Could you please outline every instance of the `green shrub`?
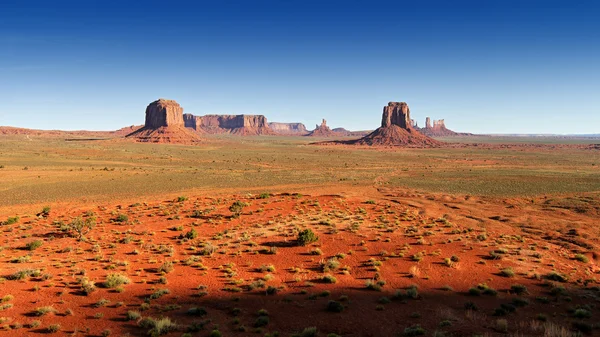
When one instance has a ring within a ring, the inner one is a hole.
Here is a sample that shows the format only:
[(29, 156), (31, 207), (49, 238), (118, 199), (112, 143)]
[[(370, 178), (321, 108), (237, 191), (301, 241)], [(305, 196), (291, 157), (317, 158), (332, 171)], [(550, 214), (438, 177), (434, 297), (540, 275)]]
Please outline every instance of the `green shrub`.
[(420, 325), (416, 325), (409, 327), (405, 328), (404, 333), (403, 331), (403, 336), (417, 336), (424, 335), (426, 332), (425, 328), (424, 330)]
[(35, 250), (41, 247), (44, 243), (42, 240), (36, 240), (34, 241), (28, 242), (25, 246), (26, 249), (29, 250)]
[(116, 288), (122, 285), (131, 283), (130, 279), (124, 275), (114, 273), (116, 274), (109, 274), (106, 279), (106, 280), (103, 284), (105, 288), (107, 288), (111, 289)]
[(168, 289), (159, 289), (150, 295), (150, 299), (157, 299), (165, 295), (170, 294), (170, 290)]
[(4, 225), (11, 225), (16, 223), (21, 219), (17, 216), (13, 217), (8, 217), (7, 220), (2, 223)]
[[(292, 337), (317, 337), (318, 335), (318, 329), (315, 327), (307, 327), (309, 328), (305, 328), (302, 332), (293, 334)], [(327, 336), (330, 337), (330, 335)]]
[(41, 274), (41, 270), (37, 269), (24, 269), (16, 272), (9, 276), (8, 279), (13, 280), (22, 280), (31, 277), (39, 277)]
[(593, 315), (592, 314), (589, 310), (581, 308), (579, 308), (574, 311), (573, 316), (577, 318), (583, 319), (584, 318), (589, 318)]
[(334, 276), (330, 275), (326, 275), (322, 277), (322, 281), (325, 283), (328, 283), (333, 284), (337, 282), (337, 280)]
[(514, 277), (515, 273), (513, 269), (510, 267), (508, 268), (502, 269), (500, 273), (501, 275), (502, 276), (512, 278), (510, 277)]
[(513, 299), (512, 304), (517, 307), (523, 307), (529, 305), (529, 301), (528, 300), (523, 298), (518, 297)]
[(46, 330), (49, 332), (47, 333), (55, 333), (61, 330), (61, 325), (59, 324), (51, 324), (53, 325), (49, 325)]
[(315, 242), (319, 239), (317, 235), (310, 229), (305, 229), (298, 234), (297, 241), (299, 245), (304, 246)]
[(148, 330), (148, 334), (152, 337), (157, 337), (168, 333), (177, 329), (177, 325), (173, 322), (168, 317), (164, 317), (157, 320), (152, 320), (151, 326), (149, 332)]
[(367, 280), (365, 284), (367, 289), (370, 290), (381, 291), (383, 286), (384, 284), (385, 286), (385, 281), (379, 280), (381, 281)]
[(127, 312), (127, 320), (130, 321), (136, 321), (140, 319), (142, 317), (140, 312), (136, 311), (131, 311), (131, 310)]
[(118, 214), (113, 220), (114, 222), (121, 223), (125, 223), (129, 221), (129, 219), (127, 215), (123, 214)]
[(329, 300), (327, 307), (327, 311), (333, 312), (337, 312), (338, 313), (343, 311), (344, 309), (344, 307), (342, 303), (335, 301), (331, 300), (330, 302)]
[(480, 289), (476, 287), (471, 287), (473, 288), (470, 288), (468, 292), (470, 294), (468, 295), (475, 296), (479, 296), (481, 295), (481, 291)]
[(91, 281), (86, 278), (84, 278), (79, 280), (82, 292), (86, 295), (88, 295), (96, 290), (95, 282)]
[(511, 286), (511, 292), (512, 292), (518, 295), (524, 294), (528, 294), (528, 291), (526, 286), (518, 284), (515, 284)]
[(246, 205), (246, 204), (238, 200), (239, 201), (235, 201), (229, 208), (229, 211), (233, 213), (233, 217), (236, 218), (237, 218), (242, 214), (243, 210), (243, 209)]
[(418, 287), (416, 285), (412, 285), (407, 289), (406, 294), (409, 298), (416, 299), (419, 297)]
[(169, 273), (173, 271), (174, 270), (174, 266), (173, 262), (169, 261), (166, 261), (156, 270), (160, 273)]
[(190, 239), (190, 240), (194, 239), (198, 237), (198, 235), (197, 231), (193, 228), (192, 229), (184, 234), (181, 238)]
[(553, 271), (543, 276), (547, 279), (552, 281), (563, 282), (567, 282), (568, 280), (569, 279), (565, 276), (557, 272)]
[(193, 316), (204, 316), (208, 314), (205, 308), (199, 307), (201, 308), (195, 307), (193, 307), (187, 310), (187, 314)]
[(89, 217), (84, 220), (80, 217), (74, 219), (71, 223), (62, 228), (63, 231), (69, 232), (72, 236), (77, 238), (81, 241), (85, 239), (85, 235), (86, 235), (96, 226), (96, 222), (94, 217)]
[(320, 264), (322, 272), (327, 272), (338, 269), (340, 264), (337, 258), (333, 257), (325, 261), (320, 262)]
[(33, 315), (38, 316), (43, 316), (49, 313), (54, 313), (57, 311), (51, 306), (46, 306), (44, 307), (40, 307), (36, 308), (33, 312)]
[(38, 216), (40, 216), (46, 218), (50, 215), (51, 208), (49, 206), (45, 206), (39, 214), (38, 212)]
[(589, 261), (588, 257), (582, 254), (576, 254), (574, 258), (575, 258), (575, 260), (585, 263), (588, 263)]
[(259, 316), (256, 320), (254, 324), (254, 327), (263, 327), (269, 324), (270, 320), (268, 316)]

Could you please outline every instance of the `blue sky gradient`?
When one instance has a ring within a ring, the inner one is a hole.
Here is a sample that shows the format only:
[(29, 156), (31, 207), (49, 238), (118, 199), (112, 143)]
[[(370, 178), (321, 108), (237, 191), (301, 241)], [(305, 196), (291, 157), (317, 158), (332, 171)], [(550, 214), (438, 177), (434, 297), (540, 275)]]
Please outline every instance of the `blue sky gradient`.
[(382, 108), (389, 101), (407, 101), (418, 124), (424, 124), (425, 116), (446, 120), (447, 127), (459, 131), (479, 133), (600, 133), (600, 5), (595, 1), (361, 1), (174, 1), (7, 1), (0, 2), (0, 124), (30, 128), (111, 130), (134, 124), (143, 124), (146, 104), (160, 97), (178, 100), (186, 112), (197, 114), (265, 114), (270, 121), (305, 123), (310, 129), (324, 117), (330, 126), (356, 130), (373, 129), (379, 126)]

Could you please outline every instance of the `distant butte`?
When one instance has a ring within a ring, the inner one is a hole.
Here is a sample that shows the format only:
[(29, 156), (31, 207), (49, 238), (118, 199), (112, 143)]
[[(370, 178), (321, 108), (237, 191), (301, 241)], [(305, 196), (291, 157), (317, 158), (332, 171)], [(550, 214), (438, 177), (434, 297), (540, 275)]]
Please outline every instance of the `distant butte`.
[(329, 137), (334, 136), (337, 134), (329, 128), (325, 119), (323, 119), (321, 124), (320, 125), (316, 125), (316, 128), (308, 134), (307, 135), (307, 136), (314, 137)]
[(473, 135), (468, 133), (458, 133), (454, 131), (447, 128), (445, 124), (445, 120), (443, 119), (437, 120), (433, 120), (433, 125), (430, 117), (426, 117), (425, 128), (419, 128), (415, 122), (414, 127), (416, 130), (429, 137), (443, 137), (454, 136), (469, 135)]
[(303, 123), (287, 123), (271, 122), (267, 125), (276, 133), (282, 135), (304, 135), (308, 133), (308, 131)]
[(146, 109), (146, 115), (144, 127), (127, 135), (126, 137), (141, 142), (166, 143), (176, 143), (185, 144), (196, 143), (200, 141), (200, 136), (185, 127), (183, 116), (183, 108), (174, 100), (159, 99), (149, 104)]
[(426, 136), (417, 131), (412, 125), (412, 121), (410, 117), (410, 110), (407, 102), (390, 102), (383, 109), (381, 127), (364, 137), (358, 140), (346, 142), (350, 144), (367, 145), (392, 146), (419, 147), (436, 147), (442, 145), (443, 143)]

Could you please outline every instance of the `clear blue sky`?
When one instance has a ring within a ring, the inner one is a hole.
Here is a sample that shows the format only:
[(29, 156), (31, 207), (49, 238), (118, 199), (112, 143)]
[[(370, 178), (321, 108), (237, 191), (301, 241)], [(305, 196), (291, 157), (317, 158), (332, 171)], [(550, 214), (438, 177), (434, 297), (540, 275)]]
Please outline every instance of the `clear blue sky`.
[(143, 124), (145, 106), (160, 97), (178, 100), (186, 112), (197, 114), (265, 114), (270, 121), (304, 122), (310, 129), (324, 117), (330, 126), (357, 130), (378, 128), (383, 107), (389, 101), (408, 101), (413, 117), (423, 124), (426, 116), (444, 120), (452, 130), (482, 133), (600, 133), (600, 5), (598, 1), (509, 0), (487, 1), (334, 1), (290, 0), (268, 1), (231, 0), (189, 1), (23, 1), (2, 0), (0, 10), (0, 125), (48, 129), (79, 129), (110, 130), (133, 124)]

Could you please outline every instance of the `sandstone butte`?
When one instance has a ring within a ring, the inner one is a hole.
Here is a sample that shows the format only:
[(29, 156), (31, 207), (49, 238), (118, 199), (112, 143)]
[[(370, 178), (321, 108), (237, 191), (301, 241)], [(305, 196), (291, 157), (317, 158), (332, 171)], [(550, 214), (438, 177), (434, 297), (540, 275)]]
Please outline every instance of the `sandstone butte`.
[(151, 103), (147, 106), (144, 127), (129, 134), (125, 137), (141, 142), (166, 143), (191, 144), (196, 143), (200, 141), (200, 136), (196, 133), (186, 128), (184, 123), (183, 112), (183, 108), (174, 100), (159, 99)]
[(315, 126), (317, 127), (306, 136), (315, 137), (327, 137), (336, 136), (337, 134), (328, 127), (325, 119), (323, 119), (321, 124)]
[(432, 121), (430, 117), (426, 117), (426, 122), (424, 128), (418, 128), (416, 125), (414, 128), (419, 131), (423, 134), (430, 137), (437, 137), (452, 136), (461, 135), (461, 134), (453, 131), (447, 128), (446, 128), (444, 119), (437, 120), (433, 120), (433, 126)]
[(345, 142), (349, 144), (366, 145), (393, 146), (418, 147), (436, 147), (442, 145), (443, 143), (426, 136), (415, 129), (412, 125), (412, 121), (410, 117), (410, 110), (407, 102), (390, 102), (383, 109), (381, 127), (361, 139)]

